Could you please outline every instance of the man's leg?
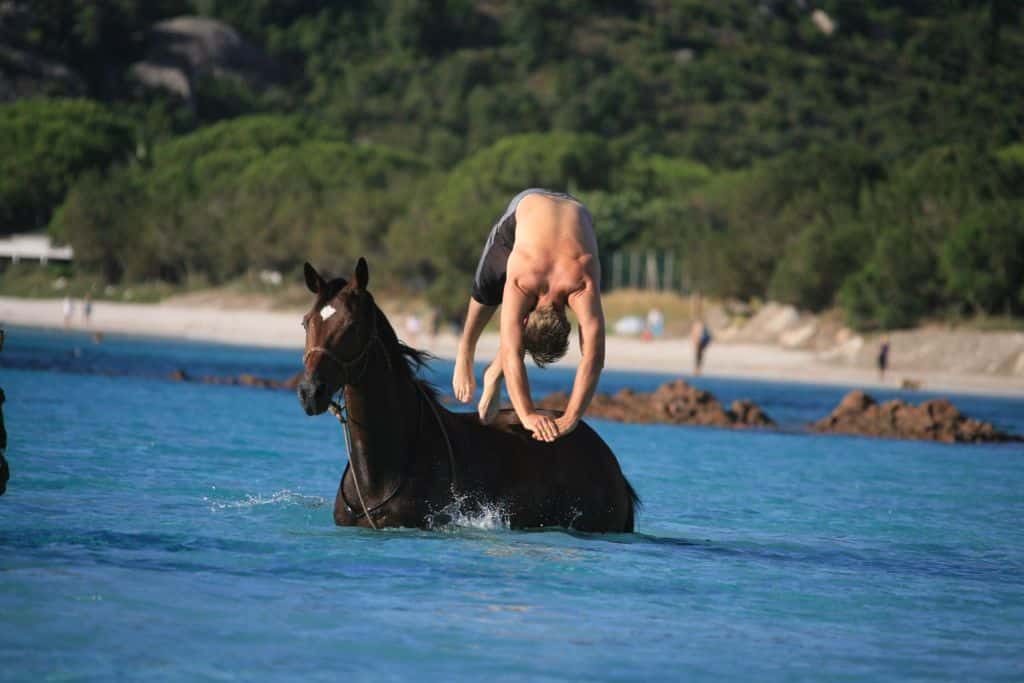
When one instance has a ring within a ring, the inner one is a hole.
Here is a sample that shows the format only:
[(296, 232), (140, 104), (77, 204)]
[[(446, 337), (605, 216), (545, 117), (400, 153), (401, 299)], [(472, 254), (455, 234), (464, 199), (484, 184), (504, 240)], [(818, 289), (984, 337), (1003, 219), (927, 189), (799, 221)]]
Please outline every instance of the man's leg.
[(456, 399), (466, 404), (472, 399), (476, 386), (473, 366), (474, 362), (476, 346), (481, 334), (497, 307), (484, 305), (471, 298), (468, 307), (464, 330), (458, 348), (453, 378), (453, 389)]
[(495, 358), (484, 372), (481, 399), (478, 405), (478, 413), (483, 424), (491, 424), (497, 415), (500, 407), (500, 396), (503, 378), (500, 348)]

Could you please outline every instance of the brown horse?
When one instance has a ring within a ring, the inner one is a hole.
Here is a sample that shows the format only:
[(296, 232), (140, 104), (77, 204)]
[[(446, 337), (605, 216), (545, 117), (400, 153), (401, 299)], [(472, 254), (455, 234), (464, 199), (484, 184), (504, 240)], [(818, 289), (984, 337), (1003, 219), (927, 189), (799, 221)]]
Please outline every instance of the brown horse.
[(432, 389), (416, 377), (415, 371), (423, 366), (426, 355), (401, 343), (367, 288), (369, 274), (365, 259), (360, 258), (351, 283), (341, 278), (325, 281), (309, 263), (305, 264), (305, 281), (317, 298), (303, 319), (306, 335), (303, 378), (298, 387), (299, 400), (308, 415), (319, 415), (332, 406), (334, 394), (343, 390), (349, 434), (349, 463), (340, 481), (333, 514), (337, 525), (427, 527), (446, 520), (454, 503), (464, 514), (497, 509), (513, 528), (560, 527), (591, 532), (632, 532), (638, 499), (607, 444), (582, 421), (572, 433), (551, 444), (535, 440), (514, 419), (514, 413), (503, 415), (503, 426), (483, 426), (475, 413), (452, 413), (440, 405)]

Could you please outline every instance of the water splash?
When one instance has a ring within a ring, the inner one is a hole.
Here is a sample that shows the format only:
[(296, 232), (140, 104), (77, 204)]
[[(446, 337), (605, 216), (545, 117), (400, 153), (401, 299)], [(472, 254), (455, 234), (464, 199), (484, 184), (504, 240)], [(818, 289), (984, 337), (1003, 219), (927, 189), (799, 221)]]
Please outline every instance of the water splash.
[(247, 494), (244, 499), (235, 501), (215, 501), (206, 496), (203, 497), (204, 503), (208, 503), (211, 511), (219, 511), (231, 509), (240, 509), (251, 508), (266, 505), (296, 505), (309, 508), (319, 508), (326, 505), (326, 500), (320, 496), (307, 495), (285, 489), (273, 493), (266, 497), (260, 494)]
[(455, 495), (453, 501), (437, 512), (428, 515), (427, 524), (429, 528), (440, 530), (448, 529), (467, 528), (481, 530), (511, 529), (510, 515), (506, 506), (499, 502), (480, 502), (467, 495)]

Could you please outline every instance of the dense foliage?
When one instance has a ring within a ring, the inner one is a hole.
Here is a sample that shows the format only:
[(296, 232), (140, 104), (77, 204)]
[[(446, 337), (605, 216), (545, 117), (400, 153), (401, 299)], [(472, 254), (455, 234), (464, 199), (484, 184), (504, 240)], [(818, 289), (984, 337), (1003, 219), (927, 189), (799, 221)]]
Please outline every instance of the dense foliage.
[(53, 222), (52, 229), (71, 243), (82, 266), (101, 270), (109, 280), (159, 278), (177, 283), (198, 275), (214, 283), (240, 275), (250, 268), (291, 269), (298, 254), (330, 254), (337, 258), (380, 254), (388, 228), (404, 211), (402, 184), (422, 171), (423, 163), (411, 155), (368, 144), (352, 144), (291, 117), (254, 116), (217, 124), (155, 146), (151, 162), (123, 166), (103, 175), (87, 175), (74, 186)]
[[(47, 3), (0, 37), (80, 69), (87, 96), (107, 102), (80, 116), (60, 117), (83, 102), (38, 99), (0, 107), (0, 126), (20, 131), (0, 141), (20, 171), (0, 180), (0, 212), (4, 228), (39, 226), (68, 193), (50, 228), (73, 243), (81, 265), (111, 279), (224, 280), (261, 267), (292, 271), (308, 257), (335, 268), (360, 253), (371, 255), (395, 285), (425, 289), (446, 311), (464, 305), (470, 275), (486, 231), (514, 192), (533, 184), (571, 190), (594, 212), (605, 260), (616, 248), (672, 250), (683, 286), (721, 297), (772, 297), (817, 310), (840, 303), (857, 326), (901, 327), (929, 315), (1024, 312), (1024, 35), (1019, 4), (1011, 0), (819, 2), (834, 30), (806, 3), (787, 0), (491, 2), (460, 0), (337, 3), (324, 0), (200, 0), (150, 3), (120, 0), (101, 12), (88, 3)], [(145, 26), (186, 10), (229, 21), (290, 74), (286, 92), (264, 97), (226, 79), (206, 80), (191, 104), (127, 87), (130, 64), (145, 50)]]
[(0, 232), (9, 232), (20, 227), (44, 224), (54, 206), (61, 201), (76, 176), (87, 170), (105, 167), (116, 160), (123, 159), (134, 152), (134, 133), (132, 124), (123, 117), (116, 116), (101, 104), (84, 100), (22, 100), (0, 108)]

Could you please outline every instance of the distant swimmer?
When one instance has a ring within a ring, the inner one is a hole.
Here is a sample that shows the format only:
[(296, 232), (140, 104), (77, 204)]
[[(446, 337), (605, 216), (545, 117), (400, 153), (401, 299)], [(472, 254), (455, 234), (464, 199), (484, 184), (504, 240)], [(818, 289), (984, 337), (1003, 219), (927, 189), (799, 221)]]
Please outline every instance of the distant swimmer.
[[(551, 442), (573, 430), (591, 402), (604, 364), (605, 348), (605, 327), (600, 295), (600, 268), (597, 243), (591, 215), (583, 204), (568, 194), (530, 188), (516, 195), (490, 232), (477, 269), (464, 328), (456, 360), (453, 381), (455, 396), (464, 403), (471, 401), (475, 388), (473, 365), (478, 338), (499, 305), (503, 304), (500, 320), (500, 347), (495, 359), (486, 370), (478, 410), (482, 421), (489, 424), (497, 414), (502, 378), (507, 378), (509, 395), (520, 422), (540, 440)], [(566, 316), (565, 307), (572, 309), (578, 321), (582, 357), (564, 416), (555, 418), (537, 413), (531, 398), (524, 363), (524, 353), (528, 351), (541, 368), (566, 354), (571, 326)]]

